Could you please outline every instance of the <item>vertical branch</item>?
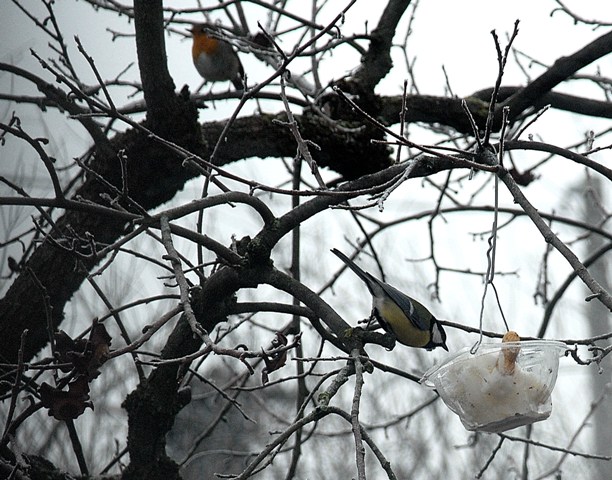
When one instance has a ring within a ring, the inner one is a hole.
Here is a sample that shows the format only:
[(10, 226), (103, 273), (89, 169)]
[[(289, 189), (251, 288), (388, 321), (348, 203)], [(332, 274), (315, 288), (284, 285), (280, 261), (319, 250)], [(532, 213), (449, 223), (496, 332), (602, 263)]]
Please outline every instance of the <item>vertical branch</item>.
[(164, 31), (163, 6), (161, 0), (134, 0), (134, 12), (136, 43), (139, 67), (145, 100), (147, 106), (148, 118), (156, 125), (164, 124), (170, 118), (169, 113), (174, 112), (176, 104), (175, 86), (167, 67), (167, 56), (165, 46)]
[[(295, 227), (291, 232), (292, 252), (291, 267), (290, 272), (295, 281), (301, 281), (300, 257), (301, 247), (301, 234), (300, 223), (297, 223)], [(297, 382), (296, 409), (298, 413), (296, 420), (299, 420), (303, 415), (302, 405), (307, 394), (306, 385), (304, 375), (304, 365), (302, 360), (297, 360), (296, 365)], [(301, 456), (301, 447), (303, 430), (300, 429), (296, 431), (290, 466), (285, 477), (288, 480), (294, 478), (299, 460)], [(294, 159), (293, 164), (293, 172), (292, 189), (296, 192), (300, 190), (301, 184), (302, 159), (299, 152)], [(300, 316), (296, 314), (292, 319), (291, 332), (295, 335), (299, 334), (301, 330)], [(284, 78), (281, 76), (281, 88), (283, 98), (288, 115), (291, 114), (285, 94), (285, 89)], [(292, 195), (292, 209), (297, 208), (300, 204), (300, 195)], [(303, 357), (303, 349), (301, 343), (296, 348), (296, 355), (299, 359)], [(292, 302), (294, 306), (300, 306), (300, 301), (294, 296)], [(301, 137), (296, 137), (296, 140), (300, 141)]]
[[(526, 441), (524, 450), (521, 475), (522, 480), (529, 480), (529, 474), (528, 461), (530, 456), (531, 448), (531, 444)], [(533, 425), (531, 424), (526, 426), (526, 438), (530, 439), (533, 431)]]
[[(317, 58), (317, 54), (313, 53), (310, 57), (311, 65), (311, 69), (314, 82), (314, 87), (316, 92), (320, 92), (322, 89), (322, 83), (320, 79), (319, 72), (319, 62)], [(311, 13), (311, 20), (315, 25), (319, 7), (318, 6), (318, 0), (312, 0)], [(313, 27), (309, 27), (308, 30), (310, 32), (311, 38), (314, 41), (312, 45), (314, 51), (316, 51), (316, 31)]]
[[(121, 316), (113, 306), (108, 298), (90, 274), (87, 278), (87, 280), (94, 289), (113, 317), (120, 330), (122, 337), (126, 343), (126, 345), (130, 345), (132, 342), (128, 332), (121, 318)], [(139, 379), (142, 382), (145, 378), (145, 374), (143, 370), (142, 365), (138, 362), (138, 358), (135, 352), (131, 350), (130, 354), (133, 359)]]
[[(52, 357), (55, 357), (55, 343), (54, 339), (55, 327), (53, 320), (53, 310), (47, 290), (37, 276), (33, 269), (28, 266), (27, 265), (26, 270), (34, 283), (41, 293), (44, 307), (47, 329), (47, 333)], [(24, 354), (20, 348), (19, 355)], [(56, 373), (54, 370), (54, 376)]]
[(18, 353), (16, 374), (11, 394), (11, 398), (9, 408), (3, 433), (0, 443), (2, 447), (8, 443), (9, 439), (9, 434), (13, 416), (15, 411), (17, 399), (20, 390), (21, 380), (21, 376), (24, 370), (24, 363), (23, 354), (25, 342), (28, 333), (28, 329), (24, 329), (21, 335), (20, 346)]
[(365, 461), (365, 450), (359, 418), (360, 402), (362, 394), (363, 382), (363, 365), (360, 358), (360, 352), (358, 348), (354, 348), (351, 353), (355, 370), (355, 385), (351, 410), (351, 422), (355, 446), (356, 463), (359, 480), (366, 480)]
[(82, 475), (88, 478), (89, 474), (87, 465), (85, 459), (81, 443), (73, 420), (68, 418), (65, 422), (76, 458)]
[(308, 147), (308, 143), (318, 148), (320, 148), (310, 142), (308, 142), (302, 137), (297, 123), (290, 108), (285, 89), (285, 77), (281, 76), (280, 80), (281, 86), (281, 96), (288, 119), (288, 125), (298, 145), (298, 152), (297, 157), (298, 161), (302, 158), (306, 161), (310, 168), (312, 174), (315, 178), (319, 187), (323, 189), (327, 188), (321, 176), (316, 163), (312, 156)]
[(514, 29), (504, 52), (502, 53), (498, 38), (494, 29), (491, 33), (494, 38), (497, 53), (498, 67), (498, 74), (491, 98), (488, 111), (483, 144), (488, 146), (493, 127), (493, 123), (495, 116), (497, 100), (505, 67), (510, 49), (511, 46), (518, 33), (519, 20), (515, 20)]
[(452, 171), (448, 171), (444, 184), (440, 189), (440, 194), (437, 199), (435, 207), (427, 222), (429, 241), (429, 247), (430, 251), (429, 256), (434, 266), (435, 272), (435, 277), (434, 281), (430, 283), (429, 287), (433, 285), (434, 297), (436, 300), (440, 300), (440, 275), (441, 269), (437, 259), (435, 244), (435, 240), (433, 223), (437, 217), (444, 218), (440, 215), (440, 211), (445, 194), (447, 191), (451, 179)]
[(162, 235), (162, 241), (168, 253), (163, 258), (169, 260), (172, 266), (174, 273), (180, 292), (181, 304), (187, 321), (194, 335), (198, 336), (209, 348), (212, 347), (213, 343), (208, 333), (198, 322), (194, 313), (189, 296), (189, 285), (182, 269), (179, 255), (172, 242), (170, 225), (167, 216), (163, 215), (160, 218), (160, 223)]

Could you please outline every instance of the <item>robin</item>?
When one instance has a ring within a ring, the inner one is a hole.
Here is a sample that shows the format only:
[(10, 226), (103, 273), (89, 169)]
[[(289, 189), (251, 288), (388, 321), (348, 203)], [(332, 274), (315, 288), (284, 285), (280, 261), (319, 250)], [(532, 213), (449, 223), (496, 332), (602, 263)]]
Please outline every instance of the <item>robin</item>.
[(230, 80), (237, 90), (244, 90), (244, 70), (240, 60), (237, 54), (229, 43), (213, 36), (209, 32), (214, 30), (210, 25), (204, 24), (195, 24), (190, 31), (193, 39), (192, 52), (193, 63), (199, 74), (208, 82), (226, 81)]

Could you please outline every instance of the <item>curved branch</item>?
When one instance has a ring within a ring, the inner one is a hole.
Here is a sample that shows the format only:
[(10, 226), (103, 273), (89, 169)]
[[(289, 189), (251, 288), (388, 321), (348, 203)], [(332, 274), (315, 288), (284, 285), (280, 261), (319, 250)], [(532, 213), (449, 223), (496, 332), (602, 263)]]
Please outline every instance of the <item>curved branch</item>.
[[(553, 312), (559, 301), (563, 296), (573, 281), (578, 275), (574, 269), (568, 276), (564, 282), (559, 287), (551, 299), (546, 306), (543, 318), (537, 336), (539, 338), (544, 338)], [(612, 243), (608, 243), (589, 256), (583, 263), (586, 269), (598, 260), (604, 257), (605, 254), (612, 249)]]
[[(318, 295), (300, 282), (285, 274), (275, 269), (270, 269), (263, 275), (262, 282), (268, 284), (297, 298), (320, 318), (340, 341), (349, 346), (348, 350), (350, 351), (350, 339), (346, 337), (346, 332), (350, 330), (350, 325), (345, 322), (339, 314)], [(341, 350), (346, 351), (346, 347), (339, 346)]]
[(373, 195), (381, 192), (390, 187), (391, 183), (399, 176), (404, 174), (409, 165), (411, 169), (408, 178), (427, 176), (442, 170), (453, 168), (457, 168), (457, 164), (448, 158), (425, 157), (417, 163), (406, 163), (398, 164), (376, 173), (364, 176), (341, 185), (333, 191), (333, 195), (326, 195), (324, 191), (319, 196), (301, 204), (281, 217), (274, 223), (273, 228), (264, 227), (249, 245), (249, 253), (251, 260), (257, 263), (264, 263), (268, 261), (272, 250), (281, 239), (297, 226), (311, 218), (318, 213), (330, 207), (343, 204), (346, 200), (363, 195)]
[(529, 141), (523, 141), (512, 140), (504, 142), (504, 150), (533, 150), (546, 152), (558, 155), (569, 159), (575, 162), (583, 165), (596, 171), (607, 178), (612, 181), (612, 169), (608, 168), (601, 164), (592, 160), (585, 156), (557, 146), (541, 142)]
[(56, 199), (63, 199), (64, 196), (57, 173), (53, 164), (53, 160), (48, 156), (42, 145), (45, 141), (33, 138), (29, 135), (19, 126), (15, 128), (0, 122), (0, 131), (4, 131), (27, 142), (36, 152), (39, 156), (48, 172), (54, 191)]
[[(182, 167), (182, 158), (162, 147), (148, 135), (132, 130), (116, 136), (111, 142), (112, 150), (96, 156), (89, 167), (122, 192), (125, 181), (131, 198), (148, 211), (171, 199), (196, 172)], [(23, 356), (27, 361), (48, 342), (47, 323), (41, 298), (30, 293), (35, 290), (30, 275), (20, 273), (0, 302), (0, 335), (3, 339), (2, 352), (8, 362), (15, 362), (22, 328), (31, 329)], [(330, 130), (330, 123), (313, 116), (303, 116), (297, 120), (305, 136), (315, 139), (322, 148), (320, 153), (315, 152), (315, 161), (355, 175), (383, 168), (391, 163), (386, 146), (369, 145), (369, 139), (364, 135), (349, 135), (341, 130)], [(272, 121), (272, 115), (238, 119), (218, 152), (217, 163), (224, 164), (254, 156), (269, 157), (294, 156), (295, 142), (285, 127)], [(122, 214), (101, 215), (93, 209), (106, 203), (103, 197), (116, 194), (110, 191), (93, 176), (89, 176), (75, 194), (80, 202), (62, 201), (64, 206), (75, 209), (86, 202), (91, 204), (92, 211), (68, 211), (55, 222), (59, 230), (53, 234), (57, 237), (89, 234), (99, 244), (109, 245), (125, 234), (125, 226), (130, 219)], [(61, 251), (51, 242), (42, 242), (27, 261), (27, 265), (45, 287), (53, 310), (53, 323), (57, 328), (63, 320), (64, 306), (96, 263), (92, 261), (74, 269), (75, 256), (66, 251)], [(166, 118), (167, 124), (172, 126), (166, 138), (203, 158), (208, 158), (215, 140), (223, 130), (224, 122), (205, 124), (200, 131), (195, 124), (197, 112), (185, 104), (186, 109)], [(115, 153), (122, 149), (127, 159), (127, 172), (123, 172)], [(258, 211), (265, 222), (271, 222), (272, 215), (258, 207)], [(39, 199), (31, 202), (52, 205), (59, 205), (57, 201)], [(69, 224), (73, 232), (65, 229)], [(202, 134), (207, 143), (201, 142)], [(14, 199), (22, 203), (25, 199)]]
[(108, 147), (108, 140), (102, 131), (101, 127), (91, 118), (86, 115), (90, 111), (84, 109), (75, 103), (65, 92), (48, 82), (28, 71), (13, 65), (0, 62), (0, 71), (5, 71), (11, 73), (27, 80), (34, 84), (37, 88), (44, 96), (44, 98), (36, 98), (15, 96), (17, 97), (12, 100), (18, 102), (34, 103), (39, 106), (45, 107), (51, 105), (67, 112), (74, 118), (78, 120), (88, 133), (99, 148)]
[(407, 8), (410, 4), (412, 0), (389, 0), (376, 28), (372, 31), (370, 45), (368, 50), (362, 58), (360, 66), (354, 76), (354, 80), (362, 85), (365, 90), (373, 92), (375, 87), (387, 74), (391, 69), (393, 65), (390, 53), (393, 38), (398, 24)]

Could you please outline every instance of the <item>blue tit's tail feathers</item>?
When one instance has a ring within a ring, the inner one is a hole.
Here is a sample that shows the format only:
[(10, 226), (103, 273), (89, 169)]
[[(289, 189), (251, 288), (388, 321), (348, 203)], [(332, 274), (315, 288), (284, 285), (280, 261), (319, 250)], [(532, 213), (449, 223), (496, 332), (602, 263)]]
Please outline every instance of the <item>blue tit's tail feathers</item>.
[(341, 259), (355, 274), (365, 282), (370, 292), (374, 295), (373, 289), (377, 284), (376, 279), (367, 272), (362, 269), (354, 262), (344, 254), (336, 248), (332, 248), (331, 251), (333, 253)]

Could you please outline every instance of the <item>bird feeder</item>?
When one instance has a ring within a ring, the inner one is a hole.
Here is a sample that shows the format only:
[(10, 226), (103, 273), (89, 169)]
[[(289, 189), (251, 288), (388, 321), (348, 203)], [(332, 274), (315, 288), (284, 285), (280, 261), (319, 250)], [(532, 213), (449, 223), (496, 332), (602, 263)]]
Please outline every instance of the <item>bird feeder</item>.
[(437, 391), (446, 405), (459, 416), (466, 429), (472, 431), (500, 432), (544, 420), (550, 416), (552, 409), (551, 394), (556, 381), (560, 356), (567, 350), (567, 345), (561, 342), (540, 340), (534, 341), (521, 341), (516, 332), (508, 332), (501, 343), (482, 343), (476, 353), (472, 354), (470, 347), (466, 347), (450, 357), (444, 362), (427, 371), (421, 380), (423, 384)]

